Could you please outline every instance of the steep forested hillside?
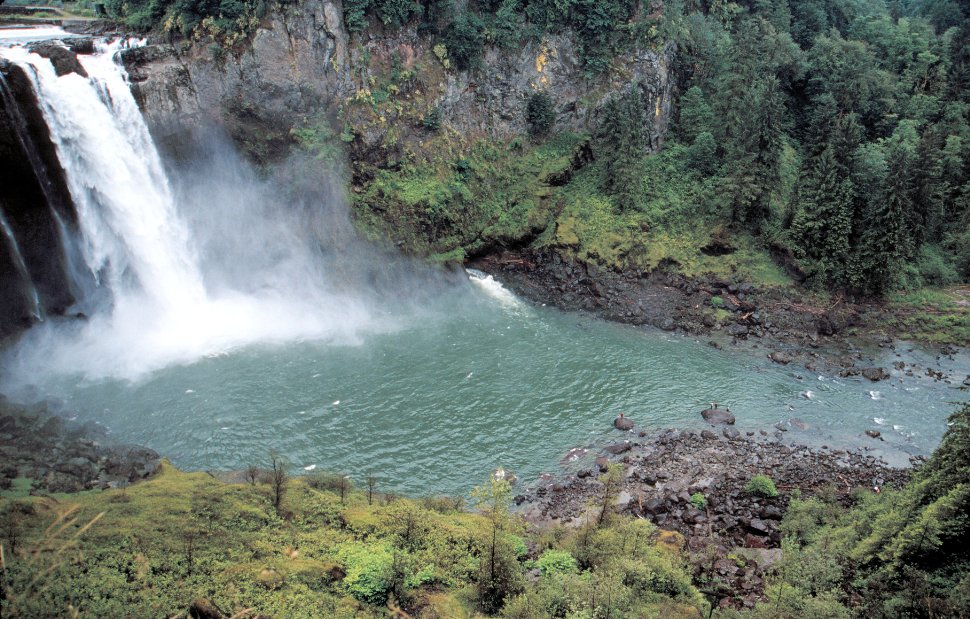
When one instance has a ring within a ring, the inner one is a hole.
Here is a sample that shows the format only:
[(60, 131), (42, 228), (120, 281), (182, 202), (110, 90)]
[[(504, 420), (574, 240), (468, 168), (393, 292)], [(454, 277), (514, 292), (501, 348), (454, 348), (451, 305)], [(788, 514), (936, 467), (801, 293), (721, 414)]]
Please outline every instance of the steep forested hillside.
[[(535, 244), (615, 269), (653, 269), (660, 263), (681, 265), (686, 273), (717, 269), (697, 251), (713, 242), (742, 252), (717, 261), (770, 283), (780, 278), (759, 256), (792, 256), (811, 286), (867, 296), (904, 288), (957, 283), (970, 277), (969, 165), (970, 161), (970, 30), (966, 6), (952, 0), (810, 0), (691, 1), (687, 0), (484, 0), (465, 4), (444, 0), (345, 0), (344, 25), (372, 77), (341, 108), (330, 129), (310, 124), (294, 132), (303, 146), (329, 141), (348, 146), (352, 160), (360, 225), (415, 251), (456, 259), (504, 246)], [(486, 51), (537, 47), (537, 67), (558, 51), (545, 43), (564, 33), (575, 40), (576, 60), (589, 80), (610, 74), (610, 87), (598, 101), (592, 135), (561, 135), (564, 118), (577, 112), (540, 81), (522, 94), (521, 114), (528, 128), (519, 138), (452, 131), (436, 103), (447, 94), (428, 88), (448, 74), (470, 72), (471, 78), (487, 70)], [(242, 49), (267, 12), (297, 5), (267, 3), (263, 0), (137, 0), (109, 3), (109, 10), (133, 25), (206, 40), (220, 61)], [(630, 54), (674, 45), (674, 126), (658, 155), (644, 128), (661, 104), (644, 100), (632, 77), (619, 88)], [(372, 59), (373, 42), (401, 33), (432, 46), (441, 66), (399, 57)], [(361, 139), (392, 117), (397, 126), (377, 149)]]

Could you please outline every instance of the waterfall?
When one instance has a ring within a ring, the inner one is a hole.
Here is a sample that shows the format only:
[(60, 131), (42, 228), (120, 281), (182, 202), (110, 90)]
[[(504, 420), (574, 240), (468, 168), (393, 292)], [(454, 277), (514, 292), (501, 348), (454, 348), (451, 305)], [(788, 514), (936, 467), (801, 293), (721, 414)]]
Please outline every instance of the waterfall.
[(385, 331), (396, 326), (386, 313), (375, 317), (375, 300), (393, 296), (399, 311), (403, 295), (385, 282), (397, 276), (384, 257), (363, 246), (353, 233), (340, 184), (315, 168), (312, 191), (262, 179), (235, 152), (227, 139), (206, 134), (194, 161), (166, 167), (130, 90), (125, 70), (115, 59), (121, 42), (100, 45), (96, 54), (78, 56), (89, 77), (69, 73), (58, 77), (50, 61), (19, 46), (0, 48), (0, 55), (22, 68), (34, 90), (76, 211), (77, 231), (64, 213), (54, 212), (52, 220), (63, 247), (65, 271), (82, 293), (84, 321), (51, 320), (31, 329), (0, 363), (7, 372), (2, 389), (9, 394), (19, 384), (80, 374), (91, 379), (117, 378), (134, 379), (170, 365), (189, 363), (247, 345), (313, 340), (350, 344), (358, 342), (360, 331)]
[(97, 55), (80, 57), (90, 79), (72, 73), (58, 78), (50, 62), (21, 48), (9, 48), (4, 55), (25, 68), (32, 81), (67, 179), (84, 241), (82, 251), (89, 270), (115, 295), (124, 294), (136, 289), (171, 311), (195, 307), (205, 300), (205, 293), (196, 259), (191, 250), (187, 228), (179, 216), (159, 155), (129, 88), (123, 69), (112, 59), (119, 43), (104, 47)]

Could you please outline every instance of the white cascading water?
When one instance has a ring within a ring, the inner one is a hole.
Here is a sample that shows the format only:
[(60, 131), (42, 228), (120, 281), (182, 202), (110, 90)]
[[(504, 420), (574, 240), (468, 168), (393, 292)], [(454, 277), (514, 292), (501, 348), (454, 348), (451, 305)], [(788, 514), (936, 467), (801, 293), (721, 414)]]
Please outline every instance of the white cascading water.
[[(19, 64), (29, 64), (31, 76), (70, 188), (85, 241), (84, 250), (87, 263), (102, 283), (118, 294), (135, 285), (167, 310), (175, 312), (197, 306), (205, 300), (205, 289), (190, 248), (188, 231), (177, 213), (172, 194), (159, 157), (121, 68), (111, 59), (119, 43), (103, 48), (98, 55), (81, 57), (90, 79), (73, 73), (58, 77), (49, 61), (14, 47)], [(125, 282), (132, 277), (138, 282)]]
[[(18, 46), (0, 49), (1, 55), (25, 68), (34, 85), (78, 213), (84, 261), (102, 287), (110, 292), (111, 308), (97, 313), (82, 325), (56, 325), (33, 329), (15, 350), (12, 366), (22, 371), (7, 375), (7, 382), (39, 373), (82, 374), (89, 378), (118, 377), (132, 379), (173, 363), (186, 363), (248, 343), (320, 339), (354, 340), (361, 329), (379, 328), (362, 302), (328, 288), (319, 261), (284, 230), (300, 225), (280, 224), (264, 204), (266, 195), (250, 197), (235, 179), (224, 180), (226, 198), (178, 196), (171, 183), (129, 87), (124, 69), (113, 59), (121, 41), (102, 46), (97, 55), (79, 57), (90, 78), (71, 73), (58, 77), (49, 61)], [(261, 283), (255, 288), (226, 283), (219, 273), (233, 269), (249, 272)], [(264, 224), (267, 217), (274, 220), (272, 232)], [(211, 250), (231, 245), (227, 252)], [(219, 178), (205, 184), (218, 186)], [(259, 255), (272, 254), (272, 261)]]

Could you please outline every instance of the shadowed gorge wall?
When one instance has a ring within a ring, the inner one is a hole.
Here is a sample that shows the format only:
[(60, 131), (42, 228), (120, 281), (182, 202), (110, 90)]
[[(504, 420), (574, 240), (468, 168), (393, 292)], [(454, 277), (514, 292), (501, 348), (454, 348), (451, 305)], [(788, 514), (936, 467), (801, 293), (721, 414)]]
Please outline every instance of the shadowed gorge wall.
[[(0, 278), (3, 294), (0, 303), (0, 334), (6, 335), (37, 320), (31, 289), (35, 289), (42, 313), (62, 314), (73, 301), (55, 212), (59, 213), (65, 225), (73, 225), (73, 209), (60, 165), (27, 78), (19, 67), (0, 63), (3, 94), (0, 99), (0, 158), (5, 163), (0, 169), (0, 205), (12, 239), (5, 235), (0, 260)], [(27, 279), (18, 264), (18, 252), (26, 270)]]

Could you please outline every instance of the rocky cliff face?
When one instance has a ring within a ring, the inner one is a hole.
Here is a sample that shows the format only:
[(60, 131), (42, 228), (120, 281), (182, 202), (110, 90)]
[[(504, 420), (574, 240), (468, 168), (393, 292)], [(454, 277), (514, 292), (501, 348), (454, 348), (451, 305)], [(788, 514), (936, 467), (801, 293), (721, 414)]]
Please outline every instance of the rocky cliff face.
[(619, 56), (608, 74), (589, 79), (584, 73), (572, 35), (551, 35), (517, 49), (488, 48), (480, 69), (461, 72), (447, 68), (447, 59), (429, 38), (418, 35), (414, 26), (388, 33), (377, 23), (360, 35), (349, 36), (343, 24), (341, 4), (330, 0), (310, 0), (270, 13), (244, 50), (230, 52), (204, 43), (158, 44), (124, 53), (137, 98), (157, 136), (173, 136), (188, 123), (217, 120), (257, 159), (270, 160), (286, 151), (291, 129), (323, 113), (350, 132), (353, 155), (377, 160), (412, 140), (421, 141), (421, 117), (435, 108), (443, 127), (450, 127), (465, 137), (484, 135), (501, 139), (524, 133), (527, 129), (524, 112), (529, 96), (542, 89), (556, 102), (556, 130), (588, 131), (597, 125), (597, 110), (610, 95), (635, 83), (642, 89), (650, 150), (660, 149), (670, 116), (672, 43)]

